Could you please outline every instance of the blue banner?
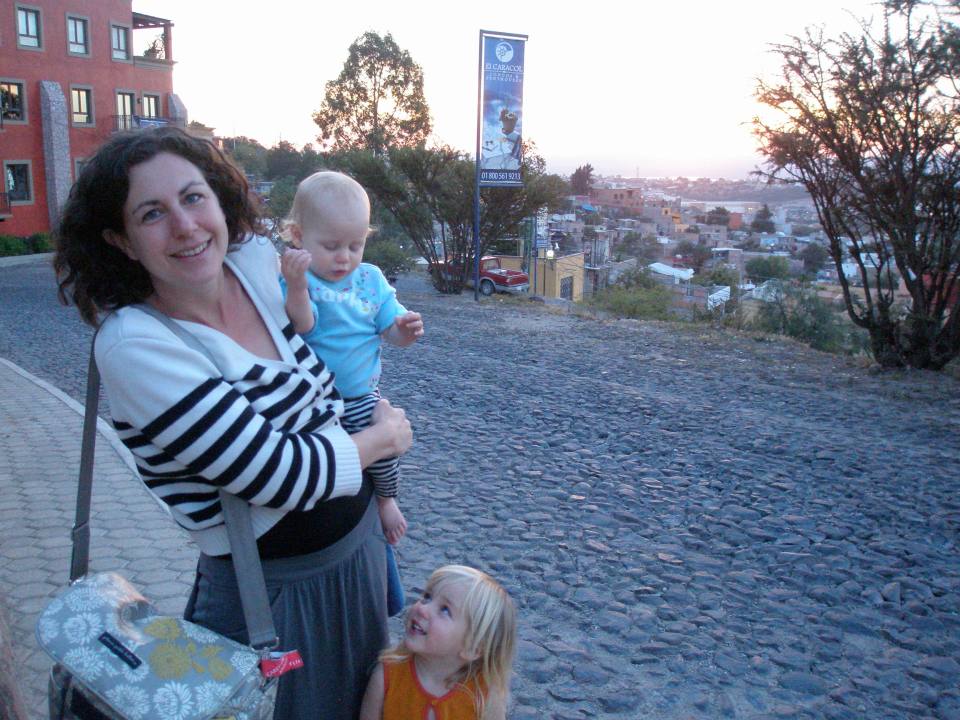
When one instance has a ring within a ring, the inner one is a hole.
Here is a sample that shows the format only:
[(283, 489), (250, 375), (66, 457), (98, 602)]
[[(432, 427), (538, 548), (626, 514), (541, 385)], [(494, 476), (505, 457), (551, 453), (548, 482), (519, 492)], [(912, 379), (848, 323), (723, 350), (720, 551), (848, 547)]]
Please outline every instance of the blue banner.
[(481, 112), (480, 186), (514, 186), (522, 184), (520, 169), (522, 158), (522, 109), (525, 36), (483, 34), (482, 39), (482, 68), (483, 88)]

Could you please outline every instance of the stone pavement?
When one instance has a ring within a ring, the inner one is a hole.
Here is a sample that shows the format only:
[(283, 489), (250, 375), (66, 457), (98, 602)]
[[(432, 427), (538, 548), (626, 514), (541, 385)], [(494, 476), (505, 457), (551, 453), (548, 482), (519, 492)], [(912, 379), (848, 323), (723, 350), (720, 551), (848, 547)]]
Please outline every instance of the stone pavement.
[[(919, 372), (879, 373), (793, 343), (715, 331), (705, 326), (590, 320), (557, 313), (525, 300), (439, 296), (421, 282), (400, 278), (401, 301), (424, 314), (427, 335), (413, 347), (385, 349), (383, 392), (412, 417), (416, 443), (405, 459), (400, 501), (411, 527), (397, 554), (410, 598), (432, 569), (449, 561), (476, 565), (499, 577), (518, 601), (521, 626), (511, 720), (771, 718), (856, 719), (915, 718), (960, 719), (960, 382), (943, 375)], [(0, 501), (0, 591), (8, 594), (29, 583), (17, 574), (57, 565), (25, 599), (22, 619), (8, 608), (17, 640), (32, 644), (31, 594), (50, 593), (65, 582), (77, 455), (61, 438), (78, 437), (79, 417), (39, 424), (58, 410), (43, 405), (21, 376), (12, 392), (0, 385), (0, 472), (22, 474), (9, 506)], [(80, 398), (90, 330), (55, 302), (49, 269), (37, 264), (0, 270), (0, 354)], [(120, 549), (94, 549), (94, 561), (140, 574), (142, 587), (176, 613), (182, 604), (195, 553), (119, 465), (107, 500), (94, 501), (100, 543), (120, 524)], [(153, 521), (160, 539), (137, 543)], [(7, 524), (31, 540), (11, 544)], [(34, 472), (48, 455), (56, 459), (38, 477)], [(124, 512), (118, 498), (141, 504)]]
[[(23, 699), (30, 718), (45, 718), (46, 676), (51, 664), (37, 644), (34, 632), (35, 619), (52, 595), (67, 584), (80, 452), (82, 406), (44, 381), (0, 357), (0, 525), (0, 602), (4, 602)], [(91, 548), (91, 569), (99, 570), (117, 569), (149, 594), (162, 612), (180, 613), (191, 584), (197, 555), (187, 539), (134, 476), (131, 459), (109, 426), (100, 419), (95, 466)]]

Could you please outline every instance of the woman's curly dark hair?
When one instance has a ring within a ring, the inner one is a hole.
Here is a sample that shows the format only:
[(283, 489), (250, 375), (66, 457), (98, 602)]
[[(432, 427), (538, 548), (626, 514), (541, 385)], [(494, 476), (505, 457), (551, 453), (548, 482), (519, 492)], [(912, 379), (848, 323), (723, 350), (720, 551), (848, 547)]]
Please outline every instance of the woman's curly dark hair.
[(150, 130), (119, 133), (108, 140), (84, 166), (62, 210), (60, 224), (54, 234), (56, 252), (53, 263), (59, 286), (58, 295), (64, 304), (75, 303), (85, 323), (97, 326), (99, 313), (145, 301), (154, 291), (151, 278), (143, 266), (104, 240), (104, 230), (124, 234), (123, 208), (129, 191), (129, 175), (132, 168), (164, 152), (182, 157), (197, 167), (216, 196), (225, 216), (230, 246), (242, 243), (249, 233), (262, 232), (257, 200), (250, 192), (244, 174), (210, 141), (194, 137), (176, 128), (159, 128)]

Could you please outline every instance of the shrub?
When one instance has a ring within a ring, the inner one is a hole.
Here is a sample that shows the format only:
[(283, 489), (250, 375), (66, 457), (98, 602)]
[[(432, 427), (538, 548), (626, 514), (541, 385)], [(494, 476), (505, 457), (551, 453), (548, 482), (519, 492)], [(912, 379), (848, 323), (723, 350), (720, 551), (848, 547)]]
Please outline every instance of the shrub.
[(45, 253), (53, 251), (53, 242), (50, 234), (45, 232), (39, 232), (30, 236), (25, 240), (30, 253)]
[(382, 236), (369, 239), (365, 247), (363, 261), (378, 266), (386, 277), (391, 278), (395, 277), (399, 274), (410, 271), (414, 266), (414, 260), (393, 240)]
[(0, 235), (0, 257), (7, 256), (13, 256), (29, 254), (31, 252), (26, 241), (22, 238), (9, 235)]
[(754, 321), (754, 327), (759, 330), (793, 337), (815, 349), (827, 352), (852, 354), (864, 350), (864, 338), (857, 328), (847, 321), (845, 315), (833, 309), (829, 303), (819, 297), (812, 291), (784, 285), (776, 299), (761, 306)]
[(632, 288), (619, 285), (613, 285), (599, 292), (590, 300), (590, 304), (622, 317), (650, 320), (662, 320), (671, 319), (670, 310), (672, 298), (672, 293), (666, 288), (659, 285), (647, 288), (637, 287)]

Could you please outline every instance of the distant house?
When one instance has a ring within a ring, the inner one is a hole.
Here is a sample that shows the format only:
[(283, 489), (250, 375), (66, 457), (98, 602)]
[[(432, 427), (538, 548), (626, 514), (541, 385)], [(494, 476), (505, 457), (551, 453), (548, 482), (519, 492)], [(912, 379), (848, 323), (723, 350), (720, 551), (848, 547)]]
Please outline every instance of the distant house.
[(654, 262), (647, 266), (655, 278), (659, 281), (669, 285), (676, 285), (690, 280), (694, 274), (694, 269), (678, 268), (658, 262)]

